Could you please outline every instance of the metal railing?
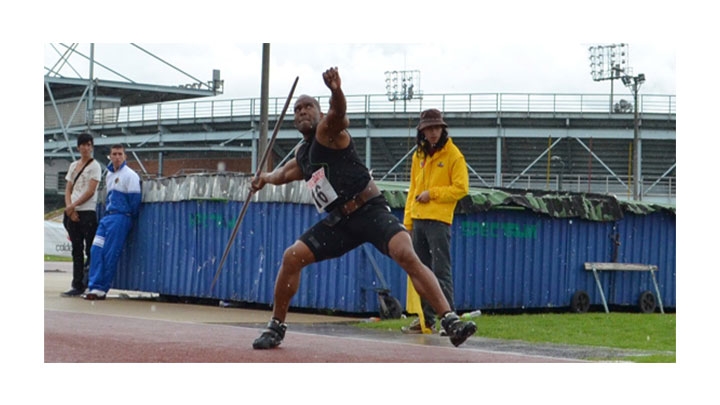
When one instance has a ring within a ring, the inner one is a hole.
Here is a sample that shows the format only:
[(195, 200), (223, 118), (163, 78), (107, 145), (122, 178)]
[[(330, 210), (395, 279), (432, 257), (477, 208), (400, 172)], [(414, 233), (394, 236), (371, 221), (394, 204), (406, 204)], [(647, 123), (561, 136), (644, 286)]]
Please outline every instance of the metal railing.
[[(424, 94), (422, 98), (405, 101), (389, 101), (385, 94), (367, 95), (346, 95), (348, 114), (363, 113), (367, 114), (380, 113), (419, 112), (427, 108), (438, 108), (445, 112), (482, 113), (520, 112), (525, 113), (604, 113), (611, 114), (609, 107), (610, 96), (601, 94), (562, 94), (471, 93), (467, 94)], [(94, 110), (95, 123), (100, 124), (173, 120), (177, 121), (214, 118), (251, 117), (260, 117), (260, 98), (246, 98), (244, 99), (221, 99), (174, 102)], [(640, 95), (639, 100), (639, 110), (641, 114), (659, 114), (674, 115), (676, 110), (676, 95)], [(280, 115), (285, 99), (273, 97), (269, 99), (268, 111), (270, 115)], [(321, 105), (326, 106), (329, 96), (318, 96)], [(616, 95), (618, 102), (622, 99)]]

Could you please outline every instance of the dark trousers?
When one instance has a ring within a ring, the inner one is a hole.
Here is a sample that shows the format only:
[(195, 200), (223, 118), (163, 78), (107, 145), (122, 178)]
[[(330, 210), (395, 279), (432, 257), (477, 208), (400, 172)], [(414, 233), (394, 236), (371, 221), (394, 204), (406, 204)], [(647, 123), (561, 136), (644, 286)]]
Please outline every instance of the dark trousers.
[(91, 247), (98, 225), (97, 215), (95, 211), (77, 211), (80, 219), (79, 222), (72, 222), (69, 217), (65, 214), (63, 221), (64, 226), (67, 231), (70, 238), (72, 248), (73, 270), (72, 288), (84, 291), (87, 286)]
[[(451, 227), (443, 222), (432, 220), (413, 220), (412, 238), (414, 250), (422, 262), (432, 270), (438, 280), (442, 291), (450, 306), (454, 311), (454, 295), (452, 269), (450, 250)], [(421, 299), (424, 316), (426, 323), (431, 324), (435, 322), (436, 313), (426, 300)]]

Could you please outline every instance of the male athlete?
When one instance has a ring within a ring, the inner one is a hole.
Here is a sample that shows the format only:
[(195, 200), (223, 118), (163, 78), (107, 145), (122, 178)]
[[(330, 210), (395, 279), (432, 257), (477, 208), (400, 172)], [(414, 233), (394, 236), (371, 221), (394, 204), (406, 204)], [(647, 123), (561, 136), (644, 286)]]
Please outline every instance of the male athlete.
[(339, 257), (366, 242), (372, 243), (378, 250), (392, 258), (409, 276), (418, 294), (426, 300), (442, 318), (441, 323), (454, 346), (458, 346), (477, 331), (476, 323), (462, 321), (451, 309), (432, 271), (420, 261), (413, 248), (410, 235), (400, 221), (391, 212), (386, 200), (372, 179), (367, 168), (357, 154), (351, 137), (347, 130), (349, 122), (346, 112), (346, 102), (338, 69), (334, 66), (323, 73), (324, 82), (331, 92), (328, 114), (322, 114), (318, 100), (306, 95), (299, 96), (294, 106), (294, 124), (305, 140), (297, 149), (295, 158), (271, 172), (261, 174), (252, 180), (251, 187), (255, 193), (267, 184), (279, 185), (305, 179), (318, 209), (329, 214), (309, 229), (285, 251), (275, 283), (273, 313), (267, 327), (253, 343), (254, 349), (271, 349), (281, 344), (287, 328), (285, 321), (291, 299), (298, 290), (302, 268), (312, 263)]

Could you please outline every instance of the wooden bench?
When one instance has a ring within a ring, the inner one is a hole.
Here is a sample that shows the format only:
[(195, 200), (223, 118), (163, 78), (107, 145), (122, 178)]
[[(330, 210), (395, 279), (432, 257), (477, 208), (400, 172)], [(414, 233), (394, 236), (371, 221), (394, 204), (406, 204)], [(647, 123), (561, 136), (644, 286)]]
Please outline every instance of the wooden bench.
[(583, 264), (586, 271), (592, 271), (601, 297), (604, 308), (606, 313), (609, 313), (607, 302), (598, 275), (598, 271), (649, 271), (651, 276), (661, 313), (665, 314), (664, 311), (657, 281), (654, 272), (658, 271), (658, 267), (653, 265), (626, 263), (602, 262), (587, 262)]

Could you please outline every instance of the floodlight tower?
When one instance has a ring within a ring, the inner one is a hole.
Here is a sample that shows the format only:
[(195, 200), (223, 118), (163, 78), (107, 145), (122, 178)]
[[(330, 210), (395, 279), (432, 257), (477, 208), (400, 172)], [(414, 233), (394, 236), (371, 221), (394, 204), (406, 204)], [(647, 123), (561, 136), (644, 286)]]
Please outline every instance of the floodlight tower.
[(622, 83), (632, 91), (634, 100), (634, 127), (633, 150), (633, 200), (642, 200), (642, 194), (640, 190), (641, 164), (641, 147), (639, 133), (639, 120), (638, 97), (639, 88), (645, 81), (645, 75), (641, 73), (636, 76), (626, 75), (622, 77)]
[(610, 113), (614, 112), (613, 105), (614, 80), (622, 77), (626, 70), (629, 62), (629, 46), (624, 43), (619, 44), (589, 46), (591, 74), (593, 80), (596, 81), (610, 80), (611, 84), (610, 101)]
[(404, 108), (403, 111), (406, 111), (406, 105), (408, 100), (412, 100), (414, 98), (422, 98), (422, 94), (420, 90), (420, 70), (410, 70), (408, 71), (386, 71), (385, 73), (386, 93), (389, 101), (394, 101), (403, 100), (404, 104)]

